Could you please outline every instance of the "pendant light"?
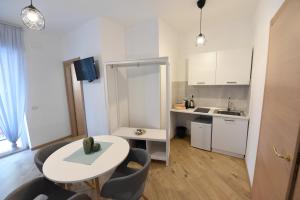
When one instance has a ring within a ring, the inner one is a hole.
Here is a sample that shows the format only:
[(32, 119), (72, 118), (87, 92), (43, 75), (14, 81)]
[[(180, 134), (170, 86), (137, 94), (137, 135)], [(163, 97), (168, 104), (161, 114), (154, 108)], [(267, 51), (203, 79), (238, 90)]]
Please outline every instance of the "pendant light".
[(32, 5), (32, 0), (31, 0), (31, 4), (28, 6), (22, 9), (21, 13), (21, 17), (24, 24), (26, 26), (30, 29), (37, 30), (41, 30), (45, 28), (45, 21), (44, 17), (40, 11)]
[(200, 9), (200, 32), (196, 39), (196, 43), (197, 47), (203, 46), (206, 42), (206, 40), (205, 36), (202, 32), (202, 8), (204, 7), (206, 0), (198, 0), (197, 3), (197, 5)]

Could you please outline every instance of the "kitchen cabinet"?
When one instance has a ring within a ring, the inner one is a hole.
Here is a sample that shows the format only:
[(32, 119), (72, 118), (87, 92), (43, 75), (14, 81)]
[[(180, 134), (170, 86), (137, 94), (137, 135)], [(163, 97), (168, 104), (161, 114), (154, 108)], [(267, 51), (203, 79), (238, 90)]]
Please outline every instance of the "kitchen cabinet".
[(251, 64), (252, 62), (252, 49), (250, 48), (246, 48), (242, 49), (238, 49), (222, 51), (218, 51), (217, 54), (217, 58), (216, 79), (216, 85), (249, 85), (250, 83)]
[(188, 62), (188, 85), (215, 85), (215, 80), (217, 61), (217, 53), (215, 52), (211, 52), (207, 53), (203, 53), (189, 57)]
[(212, 151), (218, 152), (238, 157), (244, 157), (246, 149), (247, 136), (248, 128), (248, 121), (249, 120), (226, 117), (213, 117), (213, 121), (212, 142)]
[(197, 55), (190, 56), (188, 60), (188, 85), (249, 85), (250, 83), (252, 60), (252, 48), (245, 48), (241, 49), (228, 50), (215, 52), (202, 53)]

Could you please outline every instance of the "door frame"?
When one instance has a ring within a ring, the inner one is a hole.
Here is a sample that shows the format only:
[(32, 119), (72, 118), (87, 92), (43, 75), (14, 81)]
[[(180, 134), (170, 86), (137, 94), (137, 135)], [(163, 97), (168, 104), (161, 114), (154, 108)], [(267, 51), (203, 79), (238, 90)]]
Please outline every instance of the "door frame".
[[(75, 105), (73, 88), (72, 79), (72, 74), (70, 66), (72, 65), (74, 61), (76, 61), (80, 60), (80, 57), (76, 57), (76, 58), (64, 61), (63, 60), (64, 75), (65, 79), (65, 83), (67, 99), (69, 116), (70, 125), (71, 131), (71, 135), (74, 136), (78, 136), (77, 122), (76, 115)], [(85, 135), (87, 135), (86, 120), (85, 113), (84, 100), (83, 96), (82, 96), (82, 100), (84, 112), (85, 124)], [(81, 81), (80, 83), (80, 89), (82, 94), (83, 94), (83, 85)]]
[(296, 200), (296, 198), (300, 197), (300, 188), (299, 190), (300, 184), (300, 172), (299, 174), (300, 167), (299, 169), (300, 163), (300, 123), (299, 126), (299, 132), (297, 140), (297, 145), (295, 151), (294, 156), (296, 156), (296, 159), (294, 159), (293, 167), (291, 175), (290, 188), (288, 196), (288, 199), (292, 199)]

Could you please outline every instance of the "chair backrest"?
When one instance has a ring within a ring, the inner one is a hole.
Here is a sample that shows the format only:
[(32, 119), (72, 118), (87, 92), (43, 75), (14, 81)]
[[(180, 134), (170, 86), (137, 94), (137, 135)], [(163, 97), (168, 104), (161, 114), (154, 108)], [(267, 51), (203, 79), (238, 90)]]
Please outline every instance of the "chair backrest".
[(59, 186), (43, 177), (38, 177), (22, 185), (9, 194), (4, 200), (22, 200), (43, 199), (56, 199), (77, 200), (91, 200), (87, 195), (83, 194), (81, 194), (70, 191), (65, 190), (59, 187)]
[(126, 165), (131, 161), (135, 162), (143, 166), (142, 168), (133, 173), (129, 175), (120, 177), (112, 178), (106, 182), (103, 186), (101, 193), (102, 196), (120, 200), (135, 200), (139, 199), (142, 195), (144, 190), (147, 177), (150, 165), (151, 159), (149, 155), (146, 150), (140, 149), (132, 148), (129, 153), (128, 158), (127, 156), (126, 160), (121, 164)]
[(43, 173), (42, 170), (43, 165), (47, 158), (53, 153), (60, 148), (70, 143), (70, 141), (65, 141), (63, 142), (55, 143), (41, 149), (36, 153), (34, 158), (35, 164), (41, 173)]

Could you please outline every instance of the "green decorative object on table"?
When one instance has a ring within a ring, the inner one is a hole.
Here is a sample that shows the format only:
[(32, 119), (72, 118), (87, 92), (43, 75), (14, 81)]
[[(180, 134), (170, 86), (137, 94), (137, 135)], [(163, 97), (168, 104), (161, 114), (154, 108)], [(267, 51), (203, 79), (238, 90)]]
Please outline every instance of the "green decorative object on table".
[(92, 154), (90, 153), (96, 152), (100, 150), (101, 150), (101, 145), (98, 143), (94, 143), (94, 141), (93, 137), (87, 137), (89, 138), (84, 138), (83, 141), (83, 147), (85, 154)]
[(85, 154), (90, 154), (92, 149), (92, 144), (90, 139), (89, 138), (85, 138), (83, 141), (83, 147)]
[(97, 152), (97, 151), (101, 150), (101, 145), (99, 143), (95, 143), (93, 146), (93, 152)]
[(94, 140), (93, 137), (88, 137), (89, 141), (90, 139), (91, 144), (92, 148), (94, 144)]

